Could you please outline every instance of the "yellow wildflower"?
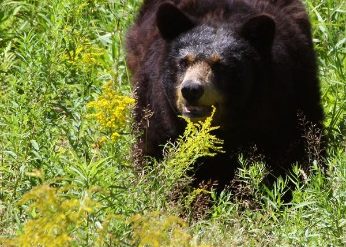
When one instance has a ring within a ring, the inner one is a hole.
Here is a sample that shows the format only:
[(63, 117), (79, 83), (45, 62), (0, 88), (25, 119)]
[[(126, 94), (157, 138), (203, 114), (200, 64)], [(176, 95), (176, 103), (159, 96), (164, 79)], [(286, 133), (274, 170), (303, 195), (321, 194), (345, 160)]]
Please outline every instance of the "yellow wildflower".
[(81, 198), (67, 198), (65, 194), (65, 188), (53, 188), (46, 184), (34, 188), (23, 196), (19, 204), (24, 204), (29, 203), (28, 212), (31, 212), (32, 217), (24, 224), (23, 231), (13, 239), (9, 240), (7, 244), (10, 246), (52, 246), (69, 246), (72, 242), (74, 238), (74, 233), (76, 229), (83, 226), (87, 220), (91, 212), (98, 207), (96, 202), (95, 202), (86, 194)]
[(117, 91), (112, 87), (112, 83), (110, 82), (105, 84), (103, 88), (102, 93), (97, 99), (88, 103), (86, 107), (93, 109), (94, 113), (88, 115), (89, 118), (95, 119), (98, 123), (101, 129), (110, 132), (110, 136), (113, 141), (117, 139), (126, 127), (129, 119), (128, 115), (130, 107), (136, 102), (133, 98), (127, 96), (119, 95)]
[(140, 215), (138, 214), (133, 216), (130, 221), (132, 223), (133, 235), (136, 246), (149, 246), (158, 247), (163, 246), (178, 247), (208, 247), (209, 245), (200, 244), (194, 243), (192, 236), (189, 232), (188, 226), (186, 222), (182, 219), (176, 216), (164, 214), (154, 211), (155, 212), (150, 212), (144, 215)]

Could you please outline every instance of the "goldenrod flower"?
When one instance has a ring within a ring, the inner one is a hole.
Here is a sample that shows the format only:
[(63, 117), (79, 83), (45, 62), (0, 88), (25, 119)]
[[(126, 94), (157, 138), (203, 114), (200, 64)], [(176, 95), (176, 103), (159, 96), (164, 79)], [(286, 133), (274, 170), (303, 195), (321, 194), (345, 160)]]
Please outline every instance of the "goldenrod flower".
[(119, 95), (116, 90), (113, 89), (111, 81), (104, 85), (102, 94), (95, 100), (87, 104), (87, 107), (94, 109), (94, 113), (87, 115), (91, 118), (95, 119), (99, 124), (102, 129), (107, 131), (111, 133), (110, 136), (113, 141), (117, 139), (126, 127), (128, 120), (128, 115), (130, 107), (136, 102), (133, 98), (127, 96)]

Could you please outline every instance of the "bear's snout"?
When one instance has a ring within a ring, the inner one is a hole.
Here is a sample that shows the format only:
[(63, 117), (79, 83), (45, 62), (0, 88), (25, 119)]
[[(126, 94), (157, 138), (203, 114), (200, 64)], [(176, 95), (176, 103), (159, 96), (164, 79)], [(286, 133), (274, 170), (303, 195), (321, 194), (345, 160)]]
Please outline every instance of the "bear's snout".
[(183, 82), (181, 89), (181, 91), (182, 95), (187, 102), (192, 103), (196, 102), (201, 98), (204, 93), (204, 88), (202, 84), (196, 81), (190, 80)]

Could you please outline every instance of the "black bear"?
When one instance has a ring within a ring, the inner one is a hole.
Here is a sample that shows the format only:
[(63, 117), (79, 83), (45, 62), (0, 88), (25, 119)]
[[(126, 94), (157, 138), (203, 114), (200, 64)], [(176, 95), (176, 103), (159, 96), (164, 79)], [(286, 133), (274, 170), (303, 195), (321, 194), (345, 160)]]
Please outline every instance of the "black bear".
[(293, 162), (306, 162), (308, 155), (302, 119), (318, 129), (322, 129), (323, 114), (320, 99), (319, 83), (309, 20), (302, 3), (298, 0), (144, 0), (137, 19), (127, 35), (127, 64), (133, 75), (133, 85), (137, 98), (135, 110), (135, 120), (142, 133), (138, 141), (137, 149), (145, 156), (162, 157), (162, 146), (169, 140), (173, 140), (183, 133), (185, 122), (180, 116), (186, 116), (193, 121), (204, 120), (210, 113), (213, 105), (216, 109), (215, 124), (221, 127), (214, 133), (223, 140), (225, 153), (204, 161), (195, 170), (195, 181), (211, 180), (218, 182), (220, 186), (227, 185), (234, 175), (235, 164), (232, 160), (236, 153), (255, 147), (269, 166), (274, 176), (285, 174)]

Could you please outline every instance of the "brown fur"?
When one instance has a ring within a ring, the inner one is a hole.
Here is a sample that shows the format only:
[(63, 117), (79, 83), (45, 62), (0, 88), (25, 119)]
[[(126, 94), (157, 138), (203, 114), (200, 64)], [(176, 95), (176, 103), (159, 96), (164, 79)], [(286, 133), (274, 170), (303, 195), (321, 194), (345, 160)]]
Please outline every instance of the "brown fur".
[[(217, 90), (211, 83), (206, 97), (200, 99), (200, 104), (223, 104), (226, 109), (231, 108), (236, 110), (220, 118), (221, 128), (216, 134), (225, 141), (226, 154), (204, 161), (204, 165), (196, 172), (196, 180), (212, 179), (217, 180), (223, 185), (228, 183), (234, 174), (235, 165), (232, 155), (249, 147), (255, 145), (271, 167), (274, 175), (284, 174), (294, 161), (305, 162), (308, 156), (306, 144), (303, 137), (304, 131), (299, 126), (298, 112), (302, 112), (305, 119), (318, 129), (322, 129), (323, 115), (321, 105), (318, 79), (309, 21), (302, 3), (298, 0), (170, 0), (173, 4), (198, 25), (203, 24), (216, 27), (228, 22), (238, 32), (249, 17), (264, 14), (275, 20), (275, 35), (270, 56), (259, 63), (254, 85), (247, 85), (239, 94), (229, 95), (223, 90)], [(161, 158), (163, 145), (169, 140), (175, 140), (183, 131), (185, 124), (178, 116), (184, 102), (179, 89), (182, 83), (188, 78), (203, 78), (202, 82), (208, 84), (214, 76), (211, 67), (222, 60), (221, 54), (215, 54), (202, 61), (197, 61), (194, 54), (186, 54), (188, 69), (184, 75), (178, 75), (165, 65), (168, 58), (169, 43), (162, 38), (156, 24), (156, 12), (164, 0), (145, 0), (134, 24), (127, 34), (127, 64), (133, 75), (132, 81), (137, 97), (137, 103), (135, 111), (135, 120), (138, 126), (144, 133), (139, 137), (138, 148), (141, 154)], [(167, 94), (164, 86), (167, 74), (173, 74), (176, 80), (173, 94)], [(147, 110), (154, 114), (143, 123)], [(233, 124), (240, 119), (239, 124)]]

